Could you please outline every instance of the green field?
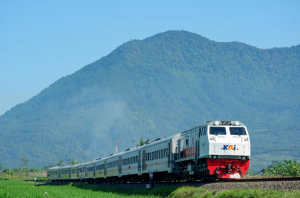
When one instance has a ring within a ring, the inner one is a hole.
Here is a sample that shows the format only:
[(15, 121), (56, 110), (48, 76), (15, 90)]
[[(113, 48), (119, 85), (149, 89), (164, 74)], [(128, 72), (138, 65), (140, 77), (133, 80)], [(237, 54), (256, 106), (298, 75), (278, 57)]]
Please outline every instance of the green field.
[(288, 192), (281, 192), (273, 190), (250, 189), (246, 190), (237, 189), (237, 190), (224, 191), (217, 193), (203, 188), (189, 187), (182, 187), (178, 188), (172, 187), (160, 187), (150, 190), (133, 188), (111, 187), (102, 187), (98, 185), (82, 184), (74, 183), (61, 185), (47, 184), (35, 184), (22, 181), (9, 180), (0, 178), (0, 197), (3, 198), (10, 197), (16, 198), (20, 197), (24, 198), (49, 197), (57, 198), (91, 197), (103, 197), (107, 198), (122, 197), (144, 197), (148, 198), (155, 197), (169, 197), (173, 198), (190, 197), (271, 197), (300, 197), (300, 191)]

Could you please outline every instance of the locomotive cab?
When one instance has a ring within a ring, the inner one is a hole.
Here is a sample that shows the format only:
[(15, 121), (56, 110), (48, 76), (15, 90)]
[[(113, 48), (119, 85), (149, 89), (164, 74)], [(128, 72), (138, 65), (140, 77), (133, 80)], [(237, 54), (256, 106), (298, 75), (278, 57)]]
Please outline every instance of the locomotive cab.
[(247, 129), (245, 125), (237, 121), (216, 121), (209, 125), (208, 128), (209, 154), (207, 167), (211, 175), (215, 173), (217, 178), (241, 178), (241, 176), (246, 174), (246, 172), (249, 168), (250, 150), (250, 140)]

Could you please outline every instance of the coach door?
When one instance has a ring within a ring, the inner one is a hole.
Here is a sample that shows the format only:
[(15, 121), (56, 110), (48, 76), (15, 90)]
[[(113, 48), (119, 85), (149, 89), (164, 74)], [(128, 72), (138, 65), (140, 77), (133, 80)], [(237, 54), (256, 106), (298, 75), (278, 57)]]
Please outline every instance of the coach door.
[(170, 141), (168, 144), (168, 167), (170, 167)]
[(146, 158), (146, 152), (144, 149), (142, 152), (142, 171), (145, 171), (147, 169)]
[(104, 178), (106, 178), (107, 172), (107, 168), (106, 161), (105, 159), (104, 170)]
[(177, 153), (177, 156), (175, 160), (180, 160), (181, 161), (182, 156), (181, 155), (182, 151), (181, 153), (181, 139), (178, 139), (177, 142), (177, 151), (176, 149)]
[(141, 169), (141, 150), (139, 150), (138, 161), (138, 175), (141, 175), (142, 174)]
[(120, 178), (122, 174), (122, 157), (120, 154), (118, 162), (118, 174)]
[(93, 170), (94, 180), (96, 176), (96, 171), (95, 162), (94, 164), (94, 170), (93, 168), (94, 172)]

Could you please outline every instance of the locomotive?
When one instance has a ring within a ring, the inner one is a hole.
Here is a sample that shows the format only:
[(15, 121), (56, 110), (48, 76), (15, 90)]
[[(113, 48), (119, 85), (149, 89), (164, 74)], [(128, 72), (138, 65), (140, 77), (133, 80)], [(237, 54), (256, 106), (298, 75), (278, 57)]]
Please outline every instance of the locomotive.
[(154, 180), (158, 182), (163, 181), (175, 181), (182, 180), (191, 181), (200, 180), (231, 179), (238, 179), (245, 175), (249, 168), (250, 158), (250, 138), (246, 127), (243, 123), (236, 121), (207, 121), (205, 124), (197, 126), (178, 134), (169, 137), (156, 139), (144, 145), (133, 148), (101, 158), (79, 164), (54, 167), (48, 169), (47, 173), (48, 179), (54, 182), (73, 182), (80, 181), (90, 183), (108, 183), (147, 182), (149, 179), (149, 170), (153, 171)]

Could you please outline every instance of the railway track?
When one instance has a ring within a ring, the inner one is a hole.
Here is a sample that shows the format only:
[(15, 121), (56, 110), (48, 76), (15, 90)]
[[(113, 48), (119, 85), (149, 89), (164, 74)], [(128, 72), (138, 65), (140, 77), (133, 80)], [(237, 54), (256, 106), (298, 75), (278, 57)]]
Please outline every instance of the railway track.
[[(183, 181), (185, 180), (174, 182), (163, 182), (165, 181), (159, 182), (153, 182), (156, 184), (171, 184), (169, 185), (176, 184), (187, 184), (206, 183), (221, 183), (234, 182), (238, 183), (243, 182), (261, 182), (280, 181), (300, 181), (300, 177), (270, 177), (266, 178), (255, 178), (237, 179), (231, 179), (233, 180), (228, 179), (224, 180), (220, 179), (216, 180), (204, 180), (206, 181), (198, 180), (192, 182), (190, 181)], [(135, 185), (146, 184), (149, 182), (128, 182), (126, 183), (98, 183), (96, 184), (103, 185), (128, 185), (130, 184)], [(53, 182), (56, 183), (67, 183), (65, 182)]]

